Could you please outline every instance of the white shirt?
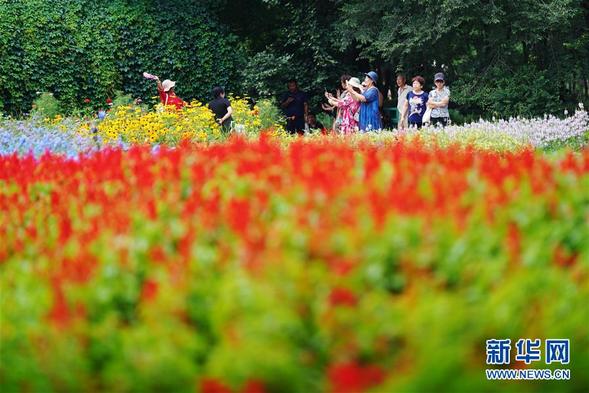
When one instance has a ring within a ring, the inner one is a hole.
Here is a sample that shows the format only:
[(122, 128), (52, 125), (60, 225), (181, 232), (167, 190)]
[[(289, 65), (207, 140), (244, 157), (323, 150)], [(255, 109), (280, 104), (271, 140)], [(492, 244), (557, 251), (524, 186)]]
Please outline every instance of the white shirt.
[(405, 103), (407, 99), (407, 95), (412, 89), (412, 87), (406, 85), (402, 87), (399, 87), (397, 93), (398, 99), (397, 108), (399, 112), (400, 114), (402, 110)]
[[(450, 98), (450, 92), (449, 88), (445, 87), (441, 91), (435, 90), (437, 89), (432, 90), (429, 94), (429, 98), (432, 102), (436, 103), (440, 103), (445, 98)], [(431, 114), (431, 118), (448, 118), (449, 116), (448, 105), (440, 108), (433, 108)]]

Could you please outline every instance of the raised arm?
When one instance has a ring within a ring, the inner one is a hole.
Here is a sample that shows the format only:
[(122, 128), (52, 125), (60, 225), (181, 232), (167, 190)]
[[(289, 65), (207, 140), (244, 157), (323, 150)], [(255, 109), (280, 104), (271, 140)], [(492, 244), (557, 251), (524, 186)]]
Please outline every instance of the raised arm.
[(329, 105), (325, 103), (322, 103), (321, 106), (324, 111), (332, 111), (336, 108), (333, 106)]
[(157, 86), (158, 92), (162, 92), (163, 91), (163, 87), (161, 82), (159, 78), (159, 77), (156, 76), (155, 78)]
[(362, 102), (367, 102), (366, 97), (362, 94), (356, 92), (351, 85), (348, 84), (347, 89), (347, 90), (352, 97), (357, 101)]
[(337, 99), (332, 96), (330, 96), (329, 98), (328, 96), (328, 101), (331, 106), (338, 107), (342, 100)]

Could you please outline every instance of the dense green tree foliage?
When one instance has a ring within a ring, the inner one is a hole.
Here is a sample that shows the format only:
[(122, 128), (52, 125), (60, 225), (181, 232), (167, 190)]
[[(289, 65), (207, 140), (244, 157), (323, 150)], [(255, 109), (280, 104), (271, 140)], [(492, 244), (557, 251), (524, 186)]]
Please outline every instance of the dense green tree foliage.
[(316, 108), (325, 88), (332, 90), (336, 87), (339, 75), (344, 72), (355, 73), (359, 71), (363, 63), (357, 59), (357, 49), (342, 50), (335, 45), (336, 40), (334, 27), (338, 17), (337, 8), (332, 1), (309, 0), (293, 1), (269, 0), (240, 0), (232, 1), (223, 0), (215, 2), (219, 19), (226, 23), (232, 31), (238, 34), (250, 54), (243, 76), (243, 85), (247, 92), (254, 95), (275, 96), (285, 89), (287, 80), (295, 77), (302, 88), (310, 92)]
[(178, 80), (178, 93), (184, 98), (207, 99), (210, 87), (219, 84), (236, 93), (275, 97), (284, 89), (286, 80), (295, 76), (303, 89), (311, 93), (316, 108), (325, 88), (334, 89), (342, 72), (356, 74), (376, 68), (382, 76), (379, 87), (384, 92), (393, 87), (395, 72), (425, 76), (429, 87), (435, 72), (446, 71), (453, 96), (452, 106), (469, 116), (491, 116), (536, 115), (548, 112), (557, 113), (589, 98), (589, 1), (585, 0), (499, 0), (489, 1), (467, 0), (383, 0), (377, 1), (355, 0), (205, 0), (201, 1), (125, 0), (100, 1), (78, 0), (0, 0), (0, 108), (10, 112), (28, 111), (37, 91), (51, 91), (68, 107), (78, 107), (84, 98), (101, 100), (119, 90), (144, 98), (154, 95), (153, 85), (141, 78), (141, 70)]
[[(530, 115), (555, 110), (567, 102), (574, 103), (587, 98), (587, 77), (589, 73), (589, 2), (574, 0), (498, 0), (490, 1), (468, 0), (433, 0), (411, 1), (385, 0), (374, 2), (359, 0), (346, 0), (341, 7), (338, 29), (339, 44), (342, 49), (351, 46), (362, 48), (361, 57), (382, 60), (411, 75), (422, 73), (431, 80), (431, 75), (438, 70), (445, 70), (454, 84), (454, 99), (463, 109), (477, 112), (510, 115)], [(351, 31), (355, 34), (344, 34)]]
[[(469, 116), (494, 116), (536, 115), (548, 112), (557, 113), (588, 98), (589, 52), (589, 1), (567, 0), (524, 0), (517, 2), (506, 0), (483, 1), (475, 0), (389, 0), (373, 1), (359, 0), (305, 1), (297, 2), (274, 0), (259, 1), (237, 0), (219, 6), (221, 19), (246, 39), (249, 49), (257, 55), (251, 56), (244, 81), (261, 92), (276, 91), (277, 75), (297, 73), (308, 89), (319, 95), (327, 79), (335, 83), (339, 72), (346, 70), (352, 73), (378, 68), (382, 77), (379, 88), (386, 92), (391, 86), (394, 92), (394, 77), (396, 72), (403, 72), (409, 76), (420, 74), (426, 77), (428, 87), (433, 85), (433, 73), (440, 71), (446, 72), (453, 92), (453, 105)], [(231, 13), (229, 9), (240, 9), (236, 14)]]
[(177, 93), (184, 98), (207, 98), (210, 90), (217, 83), (231, 88), (244, 57), (236, 37), (232, 35), (198, 2), (127, 0), (98, 1), (94, 0), (32, 0), (22, 1), (0, 0), (0, 109), (17, 113), (29, 110), (37, 91), (51, 91), (69, 108), (79, 107), (85, 98), (90, 98), (97, 105), (120, 90), (145, 99), (156, 94), (154, 84), (142, 78), (142, 70), (178, 81)]

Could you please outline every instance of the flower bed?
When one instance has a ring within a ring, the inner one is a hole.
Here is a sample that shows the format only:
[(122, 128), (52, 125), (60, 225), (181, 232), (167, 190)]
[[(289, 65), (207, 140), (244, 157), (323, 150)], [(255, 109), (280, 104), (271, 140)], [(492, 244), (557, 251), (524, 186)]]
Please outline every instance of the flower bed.
[[(166, 109), (159, 105), (152, 110), (148, 110), (135, 106), (122, 106), (114, 108), (103, 121), (96, 125), (99, 137), (104, 144), (119, 141), (128, 143), (177, 145), (184, 140), (196, 142), (219, 141), (227, 138), (227, 134), (222, 132), (220, 126), (215, 122), (212, 112), (205, 106), (198, 101), (194, 101), (182, 110)], [(234, 123), (239, 126), (244, 132), (257, 135), (260, 129), (275, 128), (277, 134), (284, 130), (278, 123), (280, 119), (274, 114), (277, 112), (269, 101), (262, 101), (251, 110), (246, 99), (231, 98)], [(89, 126), (80, 130), (82, 134), (88, 134)]]
[[(589, 268), (589, 150), (548, 158), (530, 149), (498, 153), (471, 147), (427, 145), (418, 139), (390, 144), (366, 142), (353, 146), (339, 139), (299, 140), (286, 144), (264, 137), (254, 141), (233, 138), (220, 144), (182, 144), (177, 148), (131, 147), (129, 151), (109, 148), (71, 160), (61, 155), (0, 156), (0, 298), (2, 313), (0, 383), (4, 391), (142, 391), (267, 392), (362, 391), (491, 391), (501, 387), (519, 391), (541, 391), (555, 388), (552, 381), (507, 383), (485, 381), (485, 339), (498, 338), (570, 338), (572, 380), (558, 385), (561, 391), (585, 391), (589, 386), (588, 280)], [(526, 367), (551, 368), (541, 363)]]
[(44, 121), (39, 119), (34, 118), (23, 120), (0, 119), (0, 155), (6, 155), (15, 154), (23, 156), (30, 154), (37, 157), (47, 152), (63, 155), (72, 158), (77, 156), (81, 153), (90, 151), (99, 147), (92, 138), (87, 135), (77, 132), (81, 125), (81, 121), (74, 119), (59, 119), (55, 122)]
[[(184, 111), (166, 110), (158, 105), (153, 111), (137, 106), (121, 106), (113, 108), (103, 121), (74, 118), (39, 119), (33, 118), (18, 121), (0, 118), (0, 155), (16, 153), (20, 155), (32, 154), (38, 156), (48, 151), (74, 157), (80, 153), (115, 146), (126, 148), (135, 144), (158, 146), (162, 145), (176, 146), (185, 141), (215, 143), (226, 141), (230, 134), (224, 133), (213, 120), (212, 113), (198, 102), (194, 102)], [(578, 150), (587, 145), (589, 138), (589, 114), (581, 108), (571, 115), (562, 119), (550, 116), (534, 119), (514, 119), (494, 121), (484, 121), (442, 129), (430, 128), (402, 133), (404, 138), (412, 139), (416, 137), (429, 143), (445, 146), (457, 143), (495, 151), (510, 151), (524, 149), (530, 146), (535, 148), (556, 150), (568, 147)], [(287, 134), (281, 124), (280, 115), (270, 101), (261, 100), (251, 111), (246, 99), (232, 98), (234, 124), (239, 126), (242, 135), (255, 139), (263, 132), (278, 137), (286, 144), (299, 139)], [(396, 130), (388, 130), (377, 133), (357, 134), (345, 138), (348, 144), (356, 145), (364, 143), (395, 143), (402, 134)], [(325, 139), (325, 135), (315, 132), (307, 137)]]
[(535, 147), (544, 147), (556, 142), (581, 137), (589, 132), (589, 115), (579, 103), (579, 109), (570, 116), (565, 112), (565, 118), (561, 119), (551, 115), (546, 115), (541, 118), (526, 119), (522, 118), (514, 118), (489, 121), (482, 120), (462, 126), (453, 126), (431, 131), (453, 141), (459, 139), (466, 129), (471, 130), (475, 135), (480, 134), (475, 140), (483, 139), (492, 144), (496, 140), (501, 140), (507, 143), (520, 143), (529, 144)]

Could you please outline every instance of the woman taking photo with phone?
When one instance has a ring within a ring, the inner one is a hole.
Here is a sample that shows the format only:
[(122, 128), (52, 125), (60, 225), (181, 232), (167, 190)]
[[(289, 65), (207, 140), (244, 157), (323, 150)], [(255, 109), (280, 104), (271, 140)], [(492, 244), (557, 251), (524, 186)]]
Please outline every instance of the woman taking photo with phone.
[[(330, 105), (338, 108), (338, 113), (339, 119), (337, 131), (342, 134), (347, 135), (354, 133), (358, 130), (358, 119), (360, 104), (361, 103), (350, 94), (345, 93), (338, 99), (326, 91), (325, 95)], [(350, 86), (358, 94), (362, 94), (360, 82), (358, 78), (351, 78), (341, 84), (346, 89)]]

